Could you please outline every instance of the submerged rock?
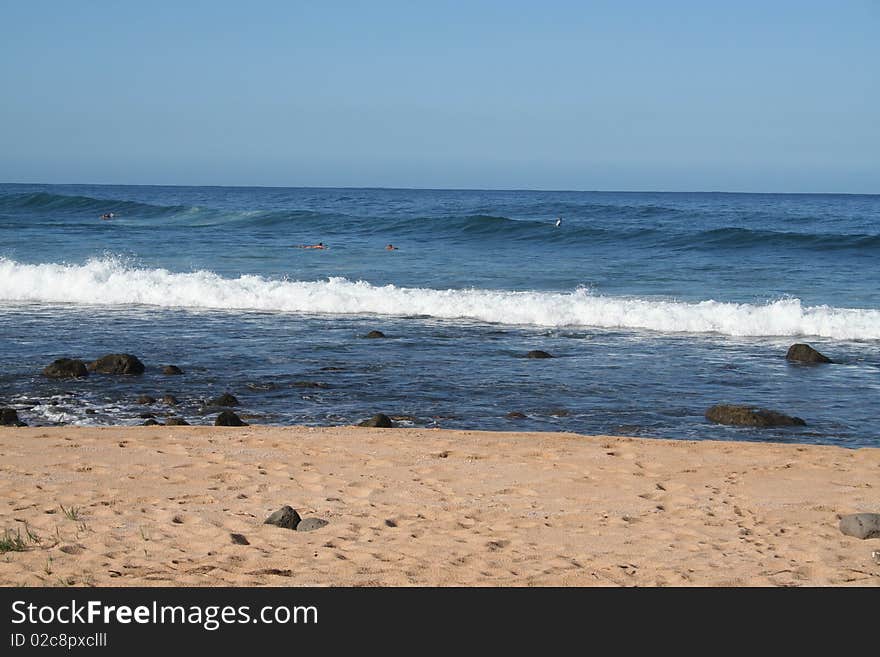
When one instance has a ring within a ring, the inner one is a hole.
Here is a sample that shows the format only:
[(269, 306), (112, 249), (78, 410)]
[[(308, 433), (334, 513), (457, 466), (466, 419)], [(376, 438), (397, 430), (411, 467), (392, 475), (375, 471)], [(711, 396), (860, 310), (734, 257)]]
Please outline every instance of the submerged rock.
[(74, 378), (87, 377), (89, 373), (86, 365), (83, 361), (76, 359), (62, 358), (56, 360), (52, 363), (43, 369), (43, 375), (50, 378), (62, 379), (63, 378)]
[(215, 406), (226, 407), (235, 406), (239, 405), (239, 400), (233, 395), (229, 393), (225, 393), (209, 401), (209, 406)]
[(767, 409), (744, 405), (729, 405), (721, 404), (712, 407), (706, 411), (705, 417), (715, 423), (738, 426), (766, 427), (789, 426), (805, 426), (806, 422), (800, 418), (787, 415)]
[(167, 405), (177, 405), (179, 402), (177, 398), (173, 395), (167, 394), (162, 397), (162, 402)]
[(790, 347), (786, 355), (786, 359), (793, 362), (810, 363), (832, 363), (833, 361), (810, 346), (802, 343), (797, 343)]
[(269, 524), (288, 529), (295, 530), (302, 520), (297, 511), (288, 505), (285, 505), (266, 518), (263, 524)]
[(230, 426), (235, 427), (248, 426), (234, 411), (226, 410), (219, 414), (215, 421), (215, 426)]
[(526, 353), (526, 358), (542, 359), (553, 358), (555, 357), (551, 354), (542, 350), (533, 350)]
[(163, 425), (156, 420), (151, 418), (143, 422), (143, 426), (161, 426)]
[(393, 422), (386, 414), (379, 413), (366, 420), (361, 422), (356, 426), (365, 427), (388, 428), (393, 428)]
[(174, 365), (167, 365), (162, 368), (163, 374), (168, 375), (182, 375), (183, 371), (178, 366)]
[(327, 388), (328, 386), (326, 383), (310, 381), (298, 381), (293, 383), (292, 382), (292, 387), (302, 388), (323, 389)]
[(145, 366), (136, 356), (124, 353), (118, 354), (107, 354), (88, 364), (89, 371), (107, 374), (114, 374), (137, 375), (142, 374), (145, 370)]
[(384, 338), (387, 336), (382, 332), (377, 330), (373, 330), (368, 333), (363, 337), (370, 339), (377, 339)]
[(862, 539), (880, 538), (880, 514), (876, 513), (857, 513), (843, 516), (840, 520), (839, 527), (842, 533)]
[(516, 411), (512, 411), (508, 413), (507, 413), (505, 417), (509, 419), (525, 419), (527, 416), (521, 412)]
[(27, 426), (27, 424), (20, 420), (16, 410), (11, 408), (0, 408), (0, 425), (5, 426), (15, 426), (20, 427)]
[(137, 404), (148, 405), (153, 404), (157, 401), (155, 398), (149, 395), (140, 395), (137, 399)]

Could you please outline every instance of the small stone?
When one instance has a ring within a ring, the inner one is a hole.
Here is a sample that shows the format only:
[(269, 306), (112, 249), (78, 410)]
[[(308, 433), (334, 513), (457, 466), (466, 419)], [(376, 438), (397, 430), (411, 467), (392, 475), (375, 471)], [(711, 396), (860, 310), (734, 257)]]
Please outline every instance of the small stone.
[(20, 420), (16, 410), (11, 408), (2, 408), (0, 411), (0, 425), (5, 426), (19, 426), (17, 427), (28, 426)]
[(215, 421), (215, 426), (230, 426), (235, 427), (248, 426), (237, 414), (232, 411), (227, 410), (220, 413)]
[(75, 555), (81, 554), (85, 549), (82, 545), (78, 544), (71, 544), (67, 545), (64, 545), (58, 548), (60, 551), (66, 554)]
[(810, 346), (802, 343), (791, 345), (786, 355), (786, 359), (793, 362), (810, 363), (816, 364), (821, 363), (832, 363), (833, 361)]
[(54, 378), (58, 379), (87, 377), (89, 373), (86, 365), (83, 361), (76, 359), (62, 358), (56, 360), (52, 363), (43, 369), (43, 375), (49, 378)]
[(229, 393), (225, 393), (211, 400), (208, 404), (212, 406), (228, 407), (235, 406), (239, 405), (239, 400), (233, 395)]
[(250, 545), (249, 541), (243, 534), (237, 533), (230, 533), (230, 537), (233, 543), (239, 545)]
[(180, 515), (176, 515), (172, 518), (172, 522), (176, 524), (183, 524), (184, 522), (184, 518)]
[(766, 427), (795, 426), (805, 426), (806, 422), (800, 418), (786, 415), (772, 410), (744, 405), (736, 405), (720, 404), (711, 407), (706, 411), (705, 416), (708, 420), (720, 424), (739, 426)]
[(173, 365), (165, 365), (162, 370), (163, 374), (168, 375), (182, 375), (183, 371), (177, 366)]
[(323, 527), (329, 524), (327, 520), (316, 518), (305, 518), (297, 526), (296, 531), (312, 531)]
[(394, 426), (392, 421), (386, 414), (379, 413), (367, 420), (361, 422), (356, 426), (365, 427), (390, 428)]
[(268, 516), (263, 524), (269, 524), (288, 529), (296, 530), (301, 521), (301, 518), (296, 510), (289, 505), (285, 505)]
[(841, 532), (847, 535), (862, 539), (880, 538), (880, 514), (876, 513), (857, 513), (843, 516), (840, 520), (839, 527)]
[(542, 359), (555, 358), (552, 354), (542, 350), (533, 350), (526, 353), (526, 358)]
[(88, 364), (88, 370), (100, 373), (111, 374), (140, 375), (145, 371), (145, 366), (136, 356), (125, 353), (108, 354)]

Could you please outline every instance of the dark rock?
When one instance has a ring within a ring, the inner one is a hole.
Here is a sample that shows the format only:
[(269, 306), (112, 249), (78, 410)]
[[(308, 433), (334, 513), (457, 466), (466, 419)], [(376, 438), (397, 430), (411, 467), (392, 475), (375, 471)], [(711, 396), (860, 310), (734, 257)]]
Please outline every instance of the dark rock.
[(302, 520), (299, 514), (290, 506), (286, 505), (271, 514), (264, 522), (264, 524), (269, 524), (288, 529), (295, 530)]
[(721, 424), (740, 426), (766, 427), (787, 426), (805, 426), (806, 422), (801, 418), (789, 416), (767, 409), (743, 405), (722, 405), (714, 406), (707, 410), (705, 416), (710, 421)]
[(150, 412), (143, 412), (139, 414), (138, 413), (138, 417), (143, 419), (147, 419), (154, 418), (156, 417), (154, 413)]
[(840, 520), (839, 527), (841, 532), (847, 535), (862, 539), (876, 538), (880, 538), (880, 514), (876, 513), (858, 513), (843, 516)]
[(24, 422), (20, 420), (16, 410), (11, 408), (0, 408), (0, 425), (5, 426), (19, 426), (17, 427), (28, 426)]
[(526, 353), (526, 358), (544, 359), (549, 358), (554, 358), (554, 356), (545, 351), (539, 350), (533, 350)]
[(321, 371), (344, 371), (347, 369), (343, 367), (333, 366), (327, 366), (325, 367), (320, 368)]
[(85, 409), (85, 411), (86, 414), (93, 415), (97, 413), (97, 410), (93, 408), (89, 408)]
[(88, 370), (84, 362), (77, 359), (62, 358), (55, 361), (43, 369), (43, 375), (50, 378), (62, 379), (65, 378), (78, 378), (88, 376)]
[(162, 426), (162, 424), (157, 421), (156, 420), (151, 418), (152, 419), (147, 419), (143, 424), (143, 426)]
[(137, 375), (142, 374), (145, 370), (145, 366), (135, 355), (124, 354), (108, 354), (88, 364), (89, 371), (107, 374), (114, 374)]
[(361, 422), (356, 426), (365, 427), (393, 428), (393, 422), (386, 414), (379, 413), (367, 420)]
[(506, 418), (511, 419), (524, 419), (528, 416), (520, 412), (516, 411), (513, 411), (506, 414)]
[(799, 343), (791, 346), (786, 355), (786, 359), (793, 362), (812, 363), (830, 363), (834, 362), (807, 344)]
[(190, 425), (185, 419), (177, 417), (170, 417), (165, 419), (165, 426), (188, 426)]
[(177, 366), (173, 365), (167, 365), (162, 368), (163, 374), (168, 375), (182, 375), (183, 371)]
[(299, 381), (292, 384), (290, 384), (294, 387), (303, 388), (319, 388), (323, 389), (328, 387), (326, 383), (307, 381)]
[(180, 402), (178, 400), (174, 395), (167, 394), (162, 397), (162, 402), (167, 405), (176, 405)]
[(243, 534), (237, 533), (230, 533), (230, 537), (233, 543), (239, 545), (250, 545), (249, 541)]
[(296, 530), (299, 531), (312, 531), (323, 527), (329, 524), (327, 520), (316, 518), (307, 518), (298, 523)]
[(137, 403), (144, 405), (154, 404), (157, 400), (155, 398), (149, 395), (140, 395), (137, 399)]
[(368, 333), (363, 337), (370, 339), (377, 339), (384, 338), (387, 336), (382, 332), (377, 330), (373, 330)]
[(238, 399), (233, 395), (229, 393), (225, 393), (209, 401), (209, 405), (214, 406), (227, 407), (240, 405)]
[(235, 412), (227, 410), (219, 414), (215, 421), (215, 426), (231, 426), (235, 427), (248, 426)]

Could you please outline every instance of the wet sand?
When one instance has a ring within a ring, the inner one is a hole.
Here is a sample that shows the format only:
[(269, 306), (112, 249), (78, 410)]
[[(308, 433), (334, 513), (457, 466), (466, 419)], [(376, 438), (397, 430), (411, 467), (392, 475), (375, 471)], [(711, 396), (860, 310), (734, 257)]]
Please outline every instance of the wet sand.
[[(21, 537), (25, 550), (0, 553), (0, 584), (7, 586), (148, 586), (331, 585), (354, 586), (616, 586), (880, 585), (880, 568), (871, 557), (880, 539), (860, 540), (839, 533), (839, 514), (880, 510), (880, 449), (847, 449), (802, 445), (655, 440), (569, 434), (396, 429), (273, 427), (158, 427), (120, 428), (0, 428), (0, 532)], [(263, 524), (268, 514), (288, 503), (304, 517), (320, 517), (330, 524), (314, 531), (300, 532)], [(235, 544), (230, 534), (243, 534), (249, 545)]]

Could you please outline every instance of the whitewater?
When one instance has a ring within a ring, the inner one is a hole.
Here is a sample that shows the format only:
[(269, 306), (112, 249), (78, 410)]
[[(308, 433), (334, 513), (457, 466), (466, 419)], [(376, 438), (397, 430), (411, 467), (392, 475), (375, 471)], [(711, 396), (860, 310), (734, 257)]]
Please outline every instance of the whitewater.
[(228, 279), (210, 271), (174, 272), (159, 268), (136, 268), (114, 258), (91, 259), (83, 265), (50, 263), (24, 264), (6, 258), (0, 259), (0, 302), (38, 302), (118, 306), (141, 305), (176, 308), (354, 315), (422, 316), (443, 319), (466, 319), (498, 324), (549, 327), (583, 327), (643, 330), (670, 333), (712, 333), (730, 336), (814, 336), (846, 340), (880, 340), (880, 310), (803, 305), (799, 299), (780, 299), (761, 304), (732, 303), (709, 300), (696, 302), (603, 296), (582, 287), (568, 292), (409, 288), (334, 277), (320, 281), (276, 280), (253, 274)]

